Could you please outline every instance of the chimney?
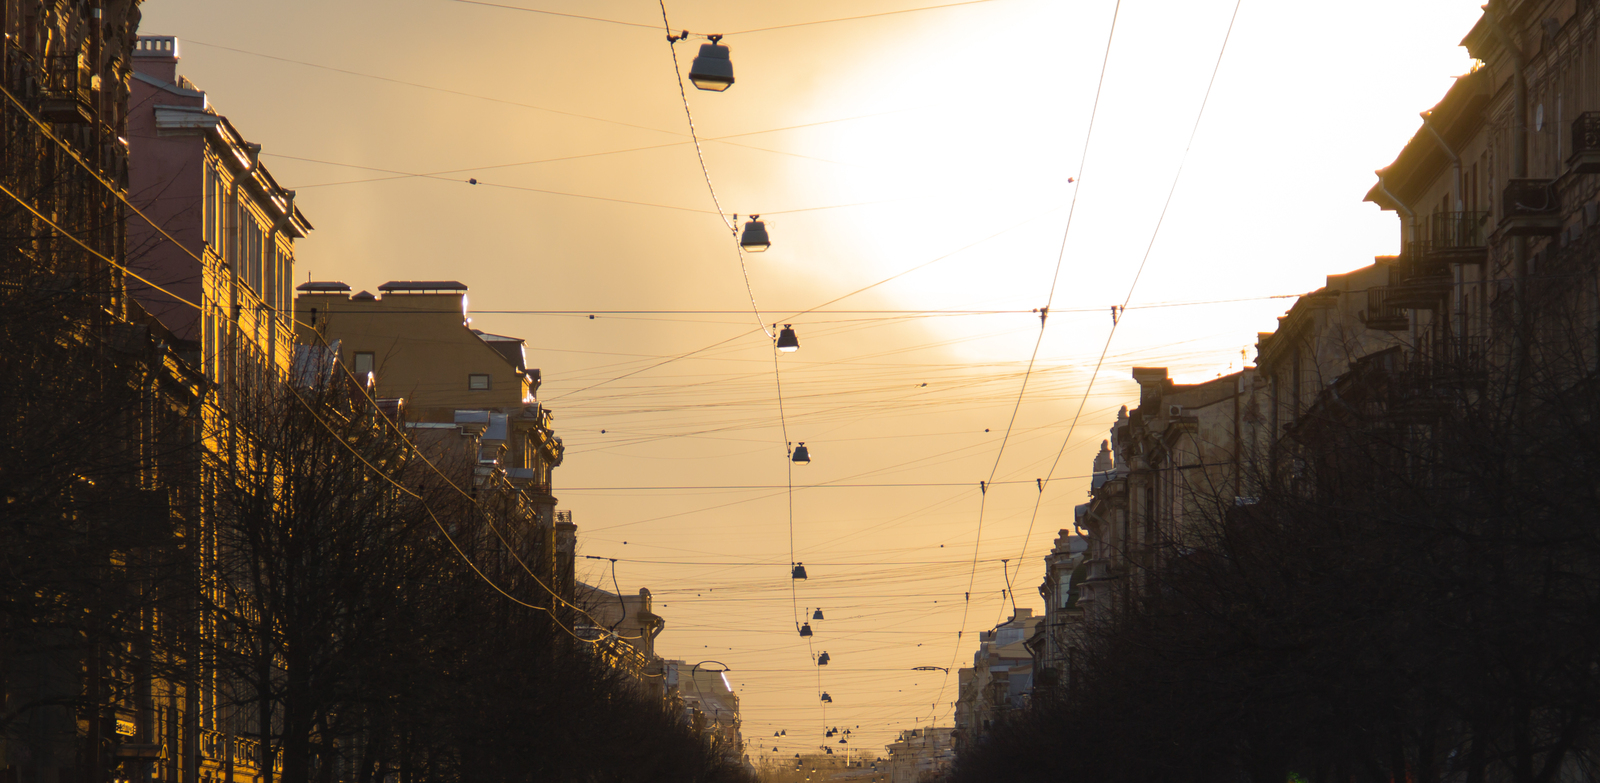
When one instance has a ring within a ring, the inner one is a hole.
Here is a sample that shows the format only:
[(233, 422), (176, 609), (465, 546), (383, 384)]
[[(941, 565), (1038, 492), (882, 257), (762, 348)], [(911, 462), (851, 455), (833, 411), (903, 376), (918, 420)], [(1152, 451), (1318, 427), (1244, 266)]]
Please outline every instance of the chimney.
[(1140, 387), (1140, 408), (1149, 408), (1145, 412), (1147, 419), (1156, 416), (1155, 410), (1159, 404), (1168, 384), (1168, 373), (1166, 368), (1134, 367), (1131, 372), (1133, 377)]
[(167, 84), (175, 84), (177, 79), (176, 68), (179, 58), (179, 44), (176, 36), (140, 35), (133, 56), (133, 67), (136, 72), (161, 81)]
[(1094, 473), (1101, 473), (1109, 471), (1113, 469), (1114, 465), (1113, 457), (1110, 451), (1108, 441), (1103, 440), (1099, 452), (1094, 459), (1092, 468)]

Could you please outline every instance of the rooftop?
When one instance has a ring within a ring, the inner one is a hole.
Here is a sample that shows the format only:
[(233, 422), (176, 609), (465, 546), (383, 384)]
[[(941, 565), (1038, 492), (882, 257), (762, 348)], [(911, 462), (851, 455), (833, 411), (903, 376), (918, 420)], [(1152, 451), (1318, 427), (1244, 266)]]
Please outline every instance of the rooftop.
[(469, 288), (464, 284), (457, 281), (390, 281), (379, 286), (379, 291), (385, 293), (413, 293), (436, 292), (466, 292)]

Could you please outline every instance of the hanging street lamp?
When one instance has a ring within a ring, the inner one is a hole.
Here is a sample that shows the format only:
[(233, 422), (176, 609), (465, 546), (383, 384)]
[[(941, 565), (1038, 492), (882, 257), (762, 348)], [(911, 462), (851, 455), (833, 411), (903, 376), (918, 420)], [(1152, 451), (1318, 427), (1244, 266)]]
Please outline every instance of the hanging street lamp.
[(799, 347), (799, 342), (794, 330), (790, 324), (785, 324), (779, 334), (777, 341), (776, 346), (779, 351), (788, 353), (797, 351)]
[(702, 45), (690, 68), (689, 75), (690, 80), (698, 90), (724, 92), (735, 83), (728, 47), (719, 44), (722, 35), (709, 35), (710, 43)]
[(821, 620), (825, 619), (822, 610), (818, 607), (813, 614), (812, 619)]
[(770, 241), (764, 223), (759, 220), (759, 215), (752, 214), (744, 226), (740, 239), (740, 247), (747, 252), (765, 252), (770, 246)]
[(807, 572), (802, 563), (796, 563), (792, 569), (792, 579), (802, 580), (807, 579)]
[(792, 456), (792, 461), (796, 463), (807, 464), (811, 461), (808, 450), (804, 442), (800, 442), (794, 450)]
[(814, 635), (808, 622), (801, 626), (799, 633), (800, 637), (810, 637)]

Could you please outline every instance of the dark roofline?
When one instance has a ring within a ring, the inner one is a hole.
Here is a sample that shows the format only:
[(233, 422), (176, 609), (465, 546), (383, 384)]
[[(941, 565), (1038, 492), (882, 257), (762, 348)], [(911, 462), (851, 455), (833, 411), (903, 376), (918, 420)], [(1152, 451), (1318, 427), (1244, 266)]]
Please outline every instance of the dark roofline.
[[(1438, 103), (1430, 111), (1433, 121), (1452, 146), (1459, 150), (1485, 120), (1484, 111), (1495, 89), (1493, 71), (1485, 66), (1458, 77)], [(1383, 169), (1388, 189), (1397, 196), (1414, 206), (1429, 184), (1450, 166), (1450, 160), (1426, 127), (1419, 126), (1391, 164)], [(1362, 200), (1376, 203), (1381, 209), (1393, 210), (1397, 207), (1378, 184), (1374, 184)]]
[(380, 292), (389, 293), (449, 292), (454, 293), (467, 291), (468, 287), (464, 284), (457, 281), (390, 281), (379, 286)]
[(351, 287), (343, 282), (333, 281), (317, 281), (315, 282), (308, 282), (296, 287), (297, 291), (313, 292), (318, 293), (342, 293), (350, 291)]

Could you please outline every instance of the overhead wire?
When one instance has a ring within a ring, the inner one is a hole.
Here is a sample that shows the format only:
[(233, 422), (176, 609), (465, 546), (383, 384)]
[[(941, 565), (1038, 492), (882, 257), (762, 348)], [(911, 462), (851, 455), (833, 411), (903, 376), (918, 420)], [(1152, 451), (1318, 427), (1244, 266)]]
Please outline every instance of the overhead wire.
[(408, 81), (396, 78), (258, 52), (185, 38), (185, 43), (324, 70), (416, 88), (567, 116), (661, 133), (680, 135), (676, 132), (612, 119), (588, 115), (448, 88)]
[[(847, 17), (838, 17), (749, 29), (726, 34), (730, 36), (816, 25), (896, 15), (992, 2), (994, 0), (963, 0), (956, 2)], [(455, 2), (546, 15), (639, 28), (654, 29), (654, 25), (576, 14), (505, 4), (489, 2), (485, 0), (455, 0)]]
[[(841, 20), (824, 20), (817, 22), (803, 23), (806, 24), (819, 24), (828, 21), (843, 21)], [(796, 26), (800, 25), (787, 25), (771, 28), (762, 28), (765, 29), (780, 29), (783, 27)], [(907, 11), (891, 12), (889, 13), (904, 13), (908, 11), (919, 10), (926, 10), (924, 9), (907, 9)], [(968, 484), (964, 483), (963, 484), (959, 484), (947, 485), (950, 486), (971, 486)], [(759, 316), (759, 310), (757, 310), (758, 316), (758, 322), (762, 322), (764, 328), (764, 321)], [(948, 5), (964, 5), (971, 4), (973, 3), (954, 3)], [(1059, 276), (1060, 264), (1059, 259), (1058, 258), (1057, 273)], [(759, 30), (755, 30), (741, 31), (742, 32), (759, 32), (762, 30), (758, 29)], [(1053, 478), (1066, 478), (1064, 477), (1053, 477), (1054, 467), (1052, 466), (1051, 474)], [(791, 480), (788, 487), (791, 491), (794, 488)], [(791, 462), (788, 467), (791, 472), (793, 468), (793, 463)], [(990, 475), (991, 479), (995, 478), (995, 474), (992, 470)], [(495, 4), (489, 3), (476, 3), (482, 5), (493, 5)], [(1124, 300), (1124, 307), (1128, 307), (1128, 300)], [(1020, 481), (1015, 482), (998, 482), (1001, 483), (1024, 483)], [(1035, 352), (1035, 357), (1037, 356), (1038, 348), (1036, 343)], [(997, 456), (996, 464), (996, 468), (998, 468), (999, 460)], [(1102, 80), (1104, 76), (1104, 65), (1102, 68)], [(886, 14), (875, 14), (870, 16), (888, 15)], [(1089, 394), (1088, 389), (1085, 392), (1085, 398)], [(1149, 251), (1147, 247), (1146, 258), (1148, 258)], [(1020, 400), (1021, 396), (1019, 393), (1018, 403), (1020, 406)], [(1015, 412), (1013, 412), (1013, 424), (1015, 420)], [(741, 337), (750, 334), (747, 331), (744, 335), (740, 335)], [(682, 90), (681, 79), (680, 77), (680, 91)], [(1168, 198), (1170, 203), (1171, 196), (1170, 192)], [(635, 25), (640, 26), (649, 27), (648, 25)], [(1080, 405), (1079, 413), (1081, 414), (1082, 410)], [(1064, 441), (1063, 445), (1063, 449), (1065, 448), (1066, 444)], [(865, 17), (850, 17), (853, 18), (867, 18)], [(1213, 72), (1213, 81), (1215, 77), (1215, 72)], [(1041, 323), (1041, 333), (1043, 329), (1043, 325)], [(1163, 208), (1163, 216), (1165, 213), (1165, 208)], [(1054, 286), (1054, 280), (1052, 283), (1052, 290)], [(1059, 312), (1071, 312), (1063, 310), (1064, 311), (1056, 311)], [(987, 1), (985, 0), (977, 0), (980, 2)], [(914, 270), (907, 270), (907, 272), (916, 271)], [(746, 278), (747, 282), (748, 287), (748, 274)], [(791, 581), (791, 589), (793, 586), (792, 579)], [(1234, 12), (1237, 13), (1237, 5)], [(791, 556), (791, 561), (794, 559), (792, 554)], [(708, 188), (710, 184), (708, 177)], [(1070, 224), (1070, 213), (1069, 215), (1069, 226)], [(793, 550), (792, 542), (791, 544), (791, 550)], [(521, 9), (524, 10), (534, 10), (532, 9)], [(704, 169), (703, 162), (703, 157), (702, 159), (702, 165)], [(1082, 169), (1080, 164), (1080, 174)], [(846, 296), (854, 295), (852, 294), (847, 294)], [(1102, 359), (1104, 356), (1104, 351), (1102, 354)], [(1026, 385), (1024, 385), (1024, 390), (1026, 390)], [(1031, 531), (1031, 521), (1030, 523), (1030, 533)], [(943, 6), (933, 6), (936, 7), (945, 7)], [(608, 20), (598, 20), (601, 21), (610, 21)], [(687, 102), (686, 95), (685, 97), (685, 102)], [(1108, 52), (1109, 50), (1109, 41), (1108, 43)], [(719, 215), (720, 213), (720, 204), (719, 206)], [(1131, 289), (1130, 291), (1130, 300), (1131, 298)], [(1231, 29), (1231, 21), (1230, 23), (1230, 31)], [(1208, 88), (1208, 96), (1209, 94), (1209, 86)], [(1152, 244), (1154, 240), (1152, 236)], [(1141, 263), (1141, 271), (1143, 265)], [(758, 488), (753, 486), (750, 488)], [(1037, 500), (1036, 502), (1036, 510), (1037, 508)], [(1153, 305), (1145, 305), (1148, 306), (1155, 306)], [(626, 314), (624, 313), (616, 313), (619, 314)], [(776, 484), (771, 486), (776, 487)], [(1098, 99), (1098, 92), (1097, 94), (1097, 101)], [(1191, 136), (1191, 143), (1192, 141), (1192, 134)], [(792, 533), (792, 526), (791, 528), (791, 535)], [(473, 96), (476, 97), (482, 97), (480, 96)], [(725, 217), (724, 219), (725, 223), (726, 221)], [(753, 300), (753, 294), (751, 299)], [(1076, 422), (1074, 421), (1074, 427)], [(1002, 450), (1005, 448), (1002, 446)], [(535, 108), (540, 108), (538, 107), (532, 107)], [(799, 487), (802, 488), (807, 488), (805, 487)], [(713, 191), (713, 196), (715, 195)], [(1075, 201), (1076, 196), (1074, 196)], [(752, 300), (752, 305), (754, 303)], [(1008, 427), (1009, 432), (1010, 427)], [(743, 260), (741, 257), (741, 261)], [(692, 123), (692, 116), (691, 121)], [(781, 395), (781, 388), (780, 393)], [(676, 67), (676, 61), (675, 64)], [(1180, 170), (1181, 173), (1181, 167)], [(1109, 344), (1109, 338), (1108, 341)], [(1069, 436), (1070, 439), (1070, 433)]]
[[(732, 221), (727, 218), (716, 192), (705, 158), (676, 53), (676, 43), (688, 34), (674, 36), (664, 0), (658, 0), (679, 94), (704, 181), (718, 215), (729, 231), (737, 257), (742, 277), (749, 299), (750, 307), (759, 327), (768, 339), (773, 361), (773, 377), (776, 393), (781, 436), (785, 443), (785, 467), (789, 545), (791, 556), (790, 569), (798, 569), (794, 556), (794, 496), (793, 483), (794, 455), (791, 451), (783, 400), (782, 377), (777, 351), (773, 343), (777, 336), (767, 327), (756, 299), (751, 282), (742, 241), (738, 234), (737, 215)], [(797, 632), (804, 627), (798, 615), (798, 600), (795, 573), (791, 573), (789, 581), (792, 615)], [(806, 638), (808, 650), (815, 661), (815, 653), (810, 636)], [(824, 722), (826, 721), (826, 701), (819, 701)], [(818, 689), (821, 693), (820, 666), (817, 670)]]
[[(1130, 284), (1122, 306), (1126, 310), (1148, 261), (1181, 178), (1186, 163), (1199, 129), (1235, 24), (1243, 0), (1235, 0), (1235, 5), (1230, 18), (1201, 102), (1177, 169), (1134, 277)], [(1112, 326), (1090, 378), (1071, 424), (1040, 488), (1024, 539), (1023, 549), (1026, 550), (1042, 502), (1044, 487), (1048, 485), (1074, 433), (1086, 401), (1103, 365), (1121, 318), (1114, 317)]]
[[(1055, 293), (1064, 259), (1065, 250), (1082, 187), (1074, 188), (1069, 205), (1056, 262), (1045, 307), (1041, 309), (1039, 331), (1007, 429), (990, 472), (990, 481), (994, 480), (1004, 454), (1004, 450), (1027, 388), (1027, 381), (1041, 346), (1047, 324), (1048, 312)], [(1075, 181), (1081, 182), (1091, 145), (1101, 97), (1120, 10), (1121, 0), (1117, 0), (1114, 6), (1086, 130)], [(969, 595), (976, 578), (979, 552), (981, 548), (984, 516), (988, 494), (984, 492), (980, 502), (977, 525), (974, 540), (973, 560), (968, 582)], [(948, 668), (953, 668), (960, 651), (960, 638), (966, 629), (967, 613), (964, 609), (957, 642), (935, 703), (941, 699), (948, 685)]]

